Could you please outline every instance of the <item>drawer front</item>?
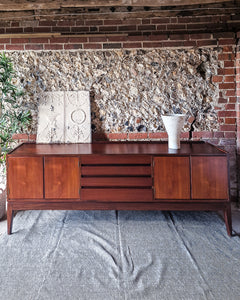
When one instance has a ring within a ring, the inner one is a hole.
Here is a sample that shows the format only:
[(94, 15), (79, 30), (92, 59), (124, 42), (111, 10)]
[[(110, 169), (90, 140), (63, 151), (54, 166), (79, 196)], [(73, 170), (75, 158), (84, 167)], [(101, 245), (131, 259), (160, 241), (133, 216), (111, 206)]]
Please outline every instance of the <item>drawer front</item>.
[(81, 179), (81, 183), (82, 187), (151, 187), (152, 185), (152, 178), (150, 177), (84, 177)]
[(141, 155), (96, 155), (92, 156), (81, 156), (81, 161), (82, 165), (100, 165), (104, 164), (111, 165), (123, 165), (127, 164), (136, 165), (142, 164), (143, 165), (147, 165), (151, 164), (151, 156)]
[(116, 189), (112, 188), (111, 189), (107, 188), (96, 188), (92, 189), (88, 188), (84, 188), (82, 189), (81, 190), (81, 200), (90, 201), (114, 202), (145, 202), (152, 201), (153, 194), (151, 188), (141, 189), (136, 189), (138, 188), (133, 189), (129, 188)]
[(149, 166), (111, 166), (107, 165), (103, 166), (92, 166), (88, 165), (90, 166), (82, 166), (81, 170), (82, 176), (133, 176), (150, 176), (151, 174), (151, 167)]

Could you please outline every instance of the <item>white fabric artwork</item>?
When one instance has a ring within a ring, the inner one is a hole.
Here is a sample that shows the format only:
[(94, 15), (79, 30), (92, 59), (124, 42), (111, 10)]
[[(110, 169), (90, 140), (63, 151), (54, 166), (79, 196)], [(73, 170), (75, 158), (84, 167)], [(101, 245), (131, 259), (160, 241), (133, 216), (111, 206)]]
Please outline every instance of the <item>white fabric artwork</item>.
[(91, 126), (90, 103), (89, 91), (69, 91), (67, 92), (45, 92), (40, 95), (40, 97), (38, 112), (37, 143), (91, 143)]

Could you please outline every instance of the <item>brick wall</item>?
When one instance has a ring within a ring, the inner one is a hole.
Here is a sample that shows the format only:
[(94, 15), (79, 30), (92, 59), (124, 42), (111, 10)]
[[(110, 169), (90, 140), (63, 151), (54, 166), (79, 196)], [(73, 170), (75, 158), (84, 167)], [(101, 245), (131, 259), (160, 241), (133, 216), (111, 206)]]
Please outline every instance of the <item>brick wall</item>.
[[(0, 50), (10, 51), (15, 50), (25, 51), (30, 50), (42, 51), (57, 50), (85, 50), (126, 49), (173, 48), (199, 48), (206, 47), (219, 49), (218, 61), (219, 65), (217, 75), (212, 77), (212, 82), (218, 87), (219, 93), (218, 103), (215, 109), (218, 113), (219, 131), (197, 132), (193, 131), (190, 139), (195, 140), (203, 139), (223, 147), (230, 152), (231, 187), (233, 197), (237, 198), (237, 180), (236, 147), (240, 152), (240, 106), (239, 102), (240, 96), (240, 46), (239, 42), (240, 34), (240, 8), (235, 6), (234, 2), (223, 5), (211, 5), (196, 8), (188, 7), (183, 11), (179, 9), (146, 11), (142, 8), (141, 12), (122, 12), (112, 13), (105, 10), (100, 15), (96, 12), (62, 17), (58, 16), (51, 18), (42, 16), (36, 19), (14, 20), (1, 20), (0, 25)], [(166, 139), (168, 135), (164, 132), (131, 132), (127, 133), (117, 132), (104, 133), (98, 132), (93, 134), (93, 140), (143, 140)], [(35, 141), (35, 135), (24, 135), (15, 135), (18, 141)], [(189, 133), (183, 133), (182, 138), (189, 139)]]

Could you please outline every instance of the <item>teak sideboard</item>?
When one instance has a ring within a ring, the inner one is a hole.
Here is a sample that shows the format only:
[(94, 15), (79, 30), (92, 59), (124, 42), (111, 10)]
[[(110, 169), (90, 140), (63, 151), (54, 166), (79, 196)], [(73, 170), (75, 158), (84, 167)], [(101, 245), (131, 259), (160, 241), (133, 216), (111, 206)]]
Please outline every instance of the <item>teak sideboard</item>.
[(205, 142), (182, 142), (180, 150), (169, 150), (166, 142), (109, 142), (105, 143), (79, 144), (22, 144), (7, 155), (7, 183), (8, 205), (7, 212), (8, 234), (11, 234), (12, 226), (13, 212), (19, 210), (37, 210), (48, 209), (71, 210), (198, 210), (223, 211), (228, 235), (232, 233), (230, 200), (229, 191), (228, 157), (227, 153)]

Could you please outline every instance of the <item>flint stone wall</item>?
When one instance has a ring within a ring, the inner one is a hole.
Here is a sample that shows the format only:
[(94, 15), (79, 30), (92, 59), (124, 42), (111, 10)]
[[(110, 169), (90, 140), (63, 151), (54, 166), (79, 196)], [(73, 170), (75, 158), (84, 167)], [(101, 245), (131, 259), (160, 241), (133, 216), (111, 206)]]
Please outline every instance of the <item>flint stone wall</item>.
[(37, 113), (37, 108), (39, 100), (39, 94), (44, 91), (66, 91), (89, 90), (91, 97), (91, 120), (93, 132), (148, 132), (165, 131), (160, 115), (167, 112), (186, 113), (192, 121), (185, 124), (183, 131), (217, 131), (219, 126), (217, 119), (217, 114), (214, 108), (217, 104), (219, 92), (217, 85), (212, 82), (212, 76), (216, 75), (221, 62), (218, 61), (218, 49), (208, 49), (160, 50), (119, 50), (97, 51), (43, 51), (39, 52), (33, 51), (16, 51), (7, 53), (13, 60), (14, 67), (17, 73), (17, 83), (25, 89), (26, 93), (21, 103), (32, 111), (33, 119), (32, 128), (28, 129), (32, 133), (36, 133)]

